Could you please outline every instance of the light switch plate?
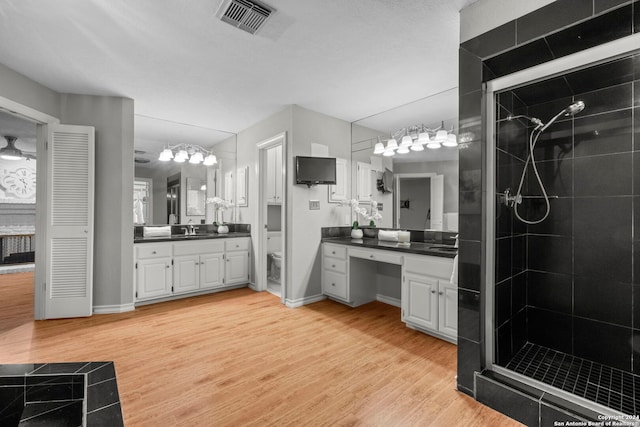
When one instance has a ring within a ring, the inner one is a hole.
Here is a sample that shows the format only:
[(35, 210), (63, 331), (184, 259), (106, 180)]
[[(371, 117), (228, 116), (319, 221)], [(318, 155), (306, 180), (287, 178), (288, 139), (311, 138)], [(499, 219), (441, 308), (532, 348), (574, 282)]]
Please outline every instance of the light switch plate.
[(320, 205), (319, 200), (309, 200), (309, 210), (318, 210), (320, 209)]

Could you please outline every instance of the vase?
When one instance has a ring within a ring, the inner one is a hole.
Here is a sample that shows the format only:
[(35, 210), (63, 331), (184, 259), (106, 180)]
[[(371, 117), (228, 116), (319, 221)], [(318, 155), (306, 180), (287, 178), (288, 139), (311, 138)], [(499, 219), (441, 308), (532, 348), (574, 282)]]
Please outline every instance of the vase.
[(219, 225), (217, 229), (217, 233), (220, 234), (227, 234), (229, 231), (229, 229), (227, 225)]
[(351, 232), (351, 238), (354, 239), (362, 239), (363, 237), (363, 233), (362, 229), (352, 229)]

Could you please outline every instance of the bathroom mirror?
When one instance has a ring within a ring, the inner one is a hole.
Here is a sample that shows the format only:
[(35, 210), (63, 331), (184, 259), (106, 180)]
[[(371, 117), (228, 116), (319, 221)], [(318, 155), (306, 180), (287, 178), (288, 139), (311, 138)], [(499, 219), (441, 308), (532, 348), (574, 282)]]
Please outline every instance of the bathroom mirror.
[[(135, 155), (135, 177), (150, 180), (153, 193), (151, 211), (154, 225), (169, 224), (169, 216), (168, 206), (175, 206), (175, 223), (186, 224), (190, 220), (194, 223), (210, 223), (214, 221), (215, 209), (213, 205), (206, 203), (207, 198), (219, 197), (230, 201), (235, 199), (236, 135), (232, 133), (216, 130), (139, 115), (136, 114), (134, 143)], [(212, 166), (204, 166), (203, 164), (179, 163), (172, 161), (163, 162), (158, 160), (160, 152), (168, 146), (174, 146), (181, 143), (199, 145), (216, 155), (217, 163)], [(225, 222), (234, 222), (236, 207), (225, 209), (223, 214)], [(167, 182), (170, 177), (174, 179), (170, 189)], [(168, 204), (168, 199), (172, 197), (173, 205)], [(180, 178), (175, 183), (175, 176)]]
[(385, 146), (393, 133), (400, 145), (403, 134), (401, 129), (424, 125), (430, 129), (440, 128), (444, 124), (444, 129), (457, 135), (458, 92), (456, 87), (442, 92), (363, 119), (352, 123), (351, 184), (351, 196), (367, 209), (371, 199), (382, 205), (382, 219), (375, 224), (379, 227), (457, 231), (458, 203), (458, 148), (424, 149), (387, 157), (373, 153), (378, 137)]

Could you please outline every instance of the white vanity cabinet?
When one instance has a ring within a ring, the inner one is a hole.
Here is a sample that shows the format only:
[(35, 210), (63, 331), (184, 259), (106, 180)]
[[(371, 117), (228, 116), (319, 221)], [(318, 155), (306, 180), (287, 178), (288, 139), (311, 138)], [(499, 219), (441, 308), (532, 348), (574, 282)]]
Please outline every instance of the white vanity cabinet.
[(344, 302), (350, 302), (350, 297), (347, 284), (348, 265), (347, 252), (347, 247), (343, 245), (335, 245), (323, 243), (322, 262), (322, 275), (321, 280), (323, 293), (330, 296), (338, 299)]
[(136, 261), (135, 265), (136, 295), (138, 299), (145, 299), (162, 297), (171, 295), (172, 291), (172, 244), (169, 242), (153, 243), (140, 245), (136, 245), (135, 251)]
[(225, 249), (223, 241), (217, 240), (203, 240), (205, 241), (181, 242), (173, 243), (174, 267), (174, 278), (173, 293), (179, 293), (188, 292), (200, 289), (223, 286), (224, 268), (223, 260)]
[(225, 284), (229, 285), (241, 283), (245, 283), (249, 281), (249, 258), (250, 254), (249, 249), (250, 238), (234, 238), (232, 239), (225, 239)]
[(249, 267), (250, 237), (240, 237), (236, 238), (212, 239), (154, 243), (135, 243), (135, 264), (136, 301), (144, 301), (156, 299), (168, 299), (185, 294), (202, 293), (228, 287), (235, 287), (249, 282)]
[(457, 286), (449, 282), (453, 267), (453, 258), (418, 254), (389, 250), (382, 248), (360, 247), (347, 244), (339, 244), (324, 242), (322, 246), (322, 292), (329, 298), (353, 307), (368, 303), (386, 295), (377, 295), (378, 285), (395, 286), (400, 293), (401, 319), (409, 327), (438, 337), (454, 343), (457, 341), (457, 317), (458, 293)]
[(453, 260), (449, 258), (421, 255), (406, 254), (404, 259), (401, 304), (402, 308), (402, 320), (410, 327), (420, 329), (455, 342), (457, 338), (457, 312), (458, 294), (457, 287), (449, 282), (450, 275), (453, 267)]

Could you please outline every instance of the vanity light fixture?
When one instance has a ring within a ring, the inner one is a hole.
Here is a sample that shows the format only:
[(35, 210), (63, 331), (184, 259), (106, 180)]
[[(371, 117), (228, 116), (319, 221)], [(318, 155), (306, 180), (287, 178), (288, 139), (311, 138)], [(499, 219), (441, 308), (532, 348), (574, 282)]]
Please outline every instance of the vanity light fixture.
[[(439, 128), (434, 129), (428, 128), (423, 125), (416, 125), (402, 129), (392, 134), (385, 148), (380, 141), (375, 144), (374, 154), (381, 154), (384, 156), (392, 156), (396, 154), (406, 154), (412, 151), (423, 151), (425, 146), (430, 149), (437, 149), (441, 147), (457, 147), (458, 143), (457, 136), (454, 134), (453, 125), (450, 131), (445, 130), (444, 120)], [(402, 137), (400, 145), (398, 147), (397, 138)]]
[(216, 156), (206, 149), (198, 145), (182, 143), (174, 146), (169, 146), (160, 153), (158, 160), (161, 161), (169, 161), (173, 159), (174, 162), (183, 163), (188, 160), (192, 164), (199, 164), (201, 163), (206, 166), (210, 166), (216, 164), (217, 160)]

